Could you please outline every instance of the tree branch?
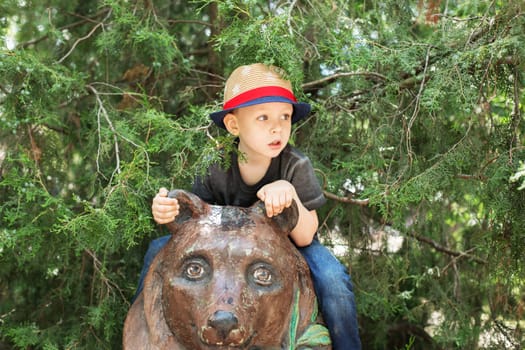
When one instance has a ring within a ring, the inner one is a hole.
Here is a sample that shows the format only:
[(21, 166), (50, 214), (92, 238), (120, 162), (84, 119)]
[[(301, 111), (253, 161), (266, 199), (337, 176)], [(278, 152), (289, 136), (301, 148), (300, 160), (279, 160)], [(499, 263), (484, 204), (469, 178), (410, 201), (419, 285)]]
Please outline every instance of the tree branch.
[[(118, 291), (123, 301), (129, 305), (129, 303), (121, 288), (117, 284), (112, 281), (104, 274), (103, 269), (103, 264), (98, 258), (95, 252), (90, 249), (85, 248), (84, 252), (91, 257), (93, 261), (94, 273), (97, 273), (100, 277), (101, 282), (105, 285), (108, 292), (114, 289)], [(93, 278), (92, 282), (92, 286), (91, 297), (93, 298), (93, 286), (95, 279)]]
[(169, 25), (182, 24), (196, 24), (208, 27), (212, 27), (213, 26), (211, 23), (203, 21), (195, 20), (187, 20), (180, 19), (176, 20), (167, 20), (167, 23), (171, 24)]
[(100, 152), (102, 142), (101, 135), (101, 116), (103, 116), (107, 123), (113, 135), (116, 162), (116, 166), (112, 175), (112, 179), (115, 173), (121, 173), (120, 164), (120, 153), (118, 141), (118, 136), (124, 140), (134, 146), (141, 149), (144, 152), (147, 162), (146, 176), (149, 177), (149, 163), (150, 165), (149, 155), (144, 147), (142, 147), (128, 138), (123, 135), (118, 133), (114, 126), (104, 105), (100, 96), (101, 94), (91, 85), (87, 85), (86, 88), (92, 92), (95, 96), (96, 101), (98, 106), (97, 115), (98, 134), (99, 140), (99, 147), (97, 153), (96, 161), (97, 167), (97, 172), (104, 176), (100, 170), (99, 164)]
[(97, 170), (102, 176), (104, 176), (100, 169), (99, 162), (102, 142), (101, 133), (101, 115), (104, 117), (110, 128), (113, 134), (114, 147), (115, 149), (116, 166), (112, 176), (113, 177), (114, 173), (120, 173), (120, 152), (118, 143), (117, 132), (112, 123), (102, 101), (98, 92), (93, 86), (88, 85), (87, 87), (92, 91), (95, 96), (97, 103), (98, 107), (97, 114), (97, 131), (99, 140), (96, 160)]
[(485, 176), (480, 174), (480, 175), (461, 174), (459, 174), (455, 176), (457, 178), (465, 180), (481, 181), (483, 182), (487, 180), (488, 178)]
[[(99, 17), (102, 15), (106, 14), (111, 9), (107, 8), (100, 11), (90, 18), (86, 18), (82, 16), (74, 14), (72, 15), (77, 16), (83, 18), (83, 20), (75, 22), (65, 26), (58, 28), (60, 31), (77, 27), (89, 22), (95, 22), (95, 18)], [(42, 41), (47, 39), (49, 37), (49, 33), (39, 38), (34, 39), (17, 45), (17, 49), (21, 48), (25, 48), (32, 45), (36, 44)]]
[(0, 91), (4, 93), (5, 95), (9, 95), (9, 91), (7, 91), (7, 90), (4, 86), (0, 84)]
[(110, 10), (102, 21), (95, 25), (87, 35), (76, 40), (73, 45), (67, 53), (59, 60), (58, 59), (58, 63), (62, 63), (74, 50), (79, 43), (91, 37), (96, 30), (100, 27), (104, 25), (104, 21), (111, 15), (111, 10)]
[(419, 113), (421, 96), (423, 92), (426, 80), (427, 75), (427, 71), (429, 63), (430, 53), (431, 48), (430, 45), (427, 49), (423, 73), (423, 77), (420, 84), (418, 92), (415, 98), (415, 106), (411, 117), (407, 125), (406, 130), (406, 138), (405, 140), (406, 142), (407, 154), (411, 165), (413, 160), (412, 142), (411, 138), (412, 127)]
[(413, 232), (408, 232), (407, 235), (414, 238), (419, 241), (429, 245), (438, 251), (455, 257), (465, 257), (481, 264), (485, 264), (488, 262), (483, 259), (465, 252), (458, 251), (454, 251), (448, 248), (443, 246), (437, 242), (427, 237), (417, 234)]
[(367, 206), (369, 203), (369, 199), (355, 199), (351, 197), (344, 197), (338, 196), (325, 190), (323, 192), (325, 196), (326, 197), (330, 199), (345, 203), (355, 204), (361, 206)]
[(512, 153), (514, 143), (519, 143), (518, 134), (518, 128), (520, 123), (521, 117), (520, 102), (520, 71), (516, 65), (514, 68), (514, 75), (513, 98), (514, 102), (511, 117), (510, 131), (509, 150), (509, 155), (511, 163), (512, 161), (513, 155), (513, 151)]
[(320, 79), (302, 84), (302, 89), (311, 89), (315, 87), (321, 87), (325, 86), (338, 79), (343, 77), (358, 76), (363, 76), (377, 79), (385, 81), (387, 78), (379, 73), (373, 72), (340, 72)]

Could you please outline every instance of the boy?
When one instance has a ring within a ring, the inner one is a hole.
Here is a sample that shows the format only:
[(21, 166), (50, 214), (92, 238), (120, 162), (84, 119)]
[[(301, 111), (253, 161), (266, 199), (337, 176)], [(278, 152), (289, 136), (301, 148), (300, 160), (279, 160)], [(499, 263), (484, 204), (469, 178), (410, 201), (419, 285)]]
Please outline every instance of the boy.
[[(310, 111), (310, 105), (296, 101), (290, 82), (282, 78), (278, 68), (261, 64), (253, 64), (237, 68), (228, 79), (225, 86), (223, 110), (209, 115), (215, 123), (237, 137), (237, 148), (243, 159), (238, 159), (236, 151), (231, 154), (231, 167), (225, 170), (217, 164), (211, 166), (206, 176), (195, 179), (192, 191), (209, 204), (249, 207), (259, 199), (264, 202), (269, 217), (279, 214), (295, 200), (299, 209), (299, 220), (290, 237), (304, 257), (310, 268), (322, 315), (329, 329), (334, 350), (361, 349), (352, 283), (344, 267), (316, 238), (318, 223), (316, 210), (326, 202), (308, 158), (288, 144), (291, 133), (291, 124), (305, 117)], [(168, 198), (166, 189), (162, 188), (153, 200), (152, 211), (155, 222), (165, 224), (175, 220), (179, 209), (176, 199)], [(148, 248), (137, 294), (142, 290), (144, 277), (153, 258), (168, 240), (169, 235), (153, 241)]]

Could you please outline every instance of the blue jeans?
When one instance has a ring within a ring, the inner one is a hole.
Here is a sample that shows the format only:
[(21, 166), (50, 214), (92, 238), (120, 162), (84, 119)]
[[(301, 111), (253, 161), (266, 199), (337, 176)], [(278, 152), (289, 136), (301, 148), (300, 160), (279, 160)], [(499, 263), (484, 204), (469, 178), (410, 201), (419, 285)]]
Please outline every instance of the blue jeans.
[(332, 342), (332, 346), (334, 350), (352, 350), (361, 349), (361, 344), (359, 334), (355, 301), (351, 279), (346, 269), (332, 253), (315, 238), (309, 246), (298, 248), (309, 266), (321, 313), (329, 331)]
[(144, 258), (144, 263), (140, 274), (138, 286), (135, 294), (133, 297), (132, 304), (142, 291), (144, 287), (144, 281), (149, 268), (155, 257), (160, 251), (168, 242), (172, 235), (167, 235), (156, 239), (150, 242), (149, 246)]
[[(298, 248), (305, 259), (310, 269), (321, 313), (330, 333), (333, 350), (354, 350), (361, 349), (358, 327), (356, 306), (351, 279), (346, 269), (332, 253), (315, 238), (309, 246)], [(168, 241), (171, 236), (167, 235), (156, 239), (151, 242), (145, 256), (137, 290), (133, 298), (133, 302), (144, 288), (144, 279), (153, 260), (157, 254)]]

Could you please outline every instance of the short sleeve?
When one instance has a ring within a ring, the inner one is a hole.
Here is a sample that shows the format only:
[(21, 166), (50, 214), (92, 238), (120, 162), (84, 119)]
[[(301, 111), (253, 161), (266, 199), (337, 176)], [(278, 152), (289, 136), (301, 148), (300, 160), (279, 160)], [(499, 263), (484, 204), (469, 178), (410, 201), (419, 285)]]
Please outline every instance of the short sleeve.
[(289, 181), (294, 187), (303, 205), (309, 210), (314, 210), (319, 208), (325, 204), (326, 202), (322, 189), (318, 180), (311, 162), (309, 158), (296, 149), (290, 146), (287, 152), (283, 153), (282, 165), (283, 177)]

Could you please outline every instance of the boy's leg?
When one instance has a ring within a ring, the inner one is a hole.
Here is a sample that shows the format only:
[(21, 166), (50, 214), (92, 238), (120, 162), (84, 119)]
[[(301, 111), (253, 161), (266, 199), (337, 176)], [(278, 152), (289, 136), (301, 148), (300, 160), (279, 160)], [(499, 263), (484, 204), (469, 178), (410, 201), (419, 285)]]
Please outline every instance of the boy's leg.
[(308, 263), (311, 273), (322, 316), (329, 330), (334, 350), (350, 350), (361, 349), (361, 344), (359, 336), (355, 299), (351, 279), (345, 268), (333, 254), (315, 238), (310, 246), (298, 248)]
[(144, 259), (144, 263), (141, 272), (137, 289), (135, 294), (132, 299), (132, 304), (141, 292), (144, 286), (144, 280), (146, 275), (153, 260), (158, 253), (170, 239), (171, 235), (167, 235), (156, 239), (151, 242), (145, 255)]

